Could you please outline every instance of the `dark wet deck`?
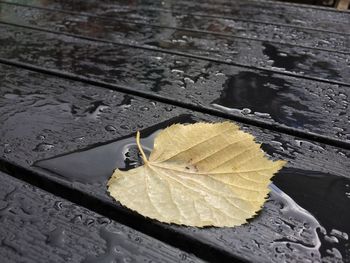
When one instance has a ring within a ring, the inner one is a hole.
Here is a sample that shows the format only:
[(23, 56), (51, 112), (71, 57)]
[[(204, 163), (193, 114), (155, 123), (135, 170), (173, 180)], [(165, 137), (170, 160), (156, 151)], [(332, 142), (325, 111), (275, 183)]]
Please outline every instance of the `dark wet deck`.
[[(112, 262), (116, 258), (118, 262), (225, 262), (242, 261), (265, 262), (350, 262), (350, 109), (350, 13), (324, 8), (257, 0), (240, 1), (218, 0), (203, 0), (201, 4), (189, 0), (163, 1), (146, 0), (132, 1), (11, 0), (0, 2), (0, 197), (0, 262)], [(138, 165), (139, 161), (132, 137), (137, 130), (142, 130), (144, 145), (152, 144), (152, 133), (174, 122), (217, 121), (224, 119), (236, 121), (241, 127), (255, 135), (270, 156), (287, 160), (288, 164), (273, 180), (270, 197), (261, 213), (248, 224), (234, 228), (193, 228), (168, 225), (145, 219), (114, 202), (106, 192), (106, 182), (115, 167), (126, 168)], [(127, 156), (120, 150), (127, 149)]]

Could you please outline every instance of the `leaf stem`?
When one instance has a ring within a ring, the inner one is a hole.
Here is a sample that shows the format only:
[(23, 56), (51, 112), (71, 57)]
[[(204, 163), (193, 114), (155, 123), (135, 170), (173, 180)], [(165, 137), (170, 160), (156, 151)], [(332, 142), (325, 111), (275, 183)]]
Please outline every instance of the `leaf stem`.
[(137, 131), (136, 138), (136, 142), (139, 150), (142, 156), (143, 162), (146, 164), (148, 164), (148, 160), (142, 148), (140, 141), (140, 133), (141, 132)]

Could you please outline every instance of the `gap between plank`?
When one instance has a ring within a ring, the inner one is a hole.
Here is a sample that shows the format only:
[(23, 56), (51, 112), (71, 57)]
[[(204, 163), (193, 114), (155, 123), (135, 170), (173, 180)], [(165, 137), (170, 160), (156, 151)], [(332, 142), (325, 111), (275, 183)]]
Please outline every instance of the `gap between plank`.
[(0, 63), (25, 69), (58, 77), (81, 82), (107, 89), (121, 92), (152, 100), (154, 100), (171, 105), (207, 114), (222, 118), (228, 119), (245, 124), (251, 125), (259, 128), (268, 129), (272, 131), (278, 132), (324, 144), (350, 150), (350, 142), (345, 141), (318, 134), (312, 132), (308, 132), (280, 124), (272, 123), (260, 120), (256, 120), (241, 116), (237, 116), (229, 115), (223, 112), (213, 108), (207, 108), (192, 104), (167, 98), (156, 94), (147, 92), (134, 90), (129, 87), (98, 81), (74, 74), (60, 71), (43, 68), (29, 64), (0, 58)]

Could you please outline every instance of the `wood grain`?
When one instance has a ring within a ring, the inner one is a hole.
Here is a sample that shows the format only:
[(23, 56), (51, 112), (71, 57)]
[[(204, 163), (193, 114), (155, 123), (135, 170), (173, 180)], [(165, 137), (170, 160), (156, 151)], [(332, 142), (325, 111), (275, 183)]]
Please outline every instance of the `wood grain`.
[[(295, 259), (300, 261), (328, 259), (335, 260), (340, 255), (347, 261), (346, 246), (346, 239), (339, 238), (339, 234), (334, 234), (333, 228), (340, 233), (349, 233), (348, 225), (349, 215), (343, 212), (349, 201), (346, 194), (350, 179), (348, 172), (350, 155), (349, 151), (250, 126), (241, 127), (254, 134), (263, 145), (264, 150), (273, 158), (281, 158), (288, 161), (287, 167), (273, 179), (274, 183), (270, 197), (261, 213), (248, 224), (237, 228), (207, 228), (203, 229), (173, 226), (154, 222), (136, 215), (113, 201), (106, 193), (106, 176), (99, 177), (89, 181), (75, 176), (81, 167), (77, 164), (66, 165), (64, 157), (73, 158), (68, 153), (84, 157), (88, 149), (104, 154), (103, 146), (133, 135), (136, 130), (141, 130), (142, 134), (147, 134), (147, 130), (154, 131), (174, 122), (206, 120), (215, 121), (221, 120), (215, 117), (126, 94), (96, 87), (79, 82), (74, 82), (12, 67), (1, 66), (2, 81), (1, 85), (0, 114), (2, 143), (0, 149), (2, 167), (9, 170), (13, 175), (29, 181), (35, 181), (42, 187), (50, 187), (61, 195), (93, 210), (97, 210), (140, 230), (179, 247), (183, 246), (204, 258), (213, 260), (208, 254), (222, 255), (222, 262), (238, 259), (263, 262), (280, 262), (284, 260)], [(36, 162), (50, 158), (45, 169), (35, 166)], [(327, 237), (338, 236), (338, 243), (329, 242)], [(54, 170), (60, 166), (63, 170)], [(25, 174), (19, 174), (22, 168)], [(320, 250), (318, 244), (323, 244)], [(338, 217), (333, 214), (343, 215)]]
[[(186, 0), (182, 1), (166, 1), (160, 2), (148, 0), (133, 2), (120, 0), (118, 1), (106, 1), (100, 2), (92, 1), (88, 2), (80, 0), (68, 1), (60, 1), (54, 0), (46, 1), (42, 4), (34, 0), (27, 0), (25, 3), (29, 5), (53, 8), (60, 10), (70, 10), (87, 13), (108, 14), (112, 17), (117, 16), (125, 16), (134, 19), (149, 17), (149, 20), (154, 14), (165, 13), (170, 13), (180, 17), (200, 17), (204, 20), (214, 18), (210, 21), (213, 21), (224, 19), (231, 22), (240, 21), (248, 23), (281, 25), (282, 27), (303, 28), (311, 31), (316, 30), (342, 33), (349, 33), (349, 28), (346, 26), (349, 18), (347, 12), (338, 12), (329, 8), (325, 8), (308, 5), (301, 5), (276, 1), (201, 1), (201, 4)], [(24, 3), (19, 1), (10, 1), (16, 3)]]
[(303, 136), (314, 137), (321, 136), (337, 141), (338, 145), (350, 143), (350, 134), (348, 122), (350, 117), (348, 100), (350, 92), (347, 86), (293, 77), (271, 72), (249, 69), (195, 58), (136, 48), (123, 47), (107, 42), (89, 40), (40, 31), (11, 26), (0, 26), (0, 37), (3, 47), (0, 51), (0, 58), (35, 66), (43, 70), (51, 70), (59, 73), (87, 79), (103, 85), (107, 83), (110, 88), (142, 93), (146, 96), (166, 100), (170, 103), (198, 109), (212, 113), (218, 113), (227, 117), (278, 129), (291, 133), (303, 133)]
[(194, 256), (174, 248), (150, 237), (66, 200), (57, 197), (36, 187), (18, 180), (0, 171), (0, 243), (0, 254), (1, 262), (111, 262), (115, 260), (122, 262), (203, 262)]
[[(0, 4), (2, 13), (6, 16), (1, 20), (27, 26), (33, 26), (62, 33), (67, 33), (109, 42), (121, 45), (129, 45), (147, 48), (153, 48), (160, 51), (180, 53), (191, 57), (198, 56), (204, 59), (219, 61), (223, 63), (284, 73), (298, 77), (316, 78), (324, 81), (350, 84), (350, 74), (347, 63), (347, 59), (350, 53), (340, 53), (334, 51), (334, 45), (330, 51), (317, 48), (317, 46), (305, 47), (279, 43), (274, 41), (264, 41), (257, 39), (248, 39), (225, 35), (228, 31), (226, 26), (224, 35), (211, 32), (184, 29), (179, 25), (180, 29), (167, 27), (151, 26), (147, 23), (126, 22), (118, 17), (109, 18), (93, 15), (78, 15), (74, 12), (58, 12), (54, 10), (46, 10), (13, 5)], [(330, 36), (323, 36), (317, 33), (316, 39), (328, 39)], [(264, 30), (271, 32), (264, 24), (264, 29), (257, 29), (258, 33)], [(299, 44), (304, 43), (303, 39), (300, 39)], [(28, 14), (23, 18), (22, 13)], [(234, 28), (242, 26), (236, 24)]]

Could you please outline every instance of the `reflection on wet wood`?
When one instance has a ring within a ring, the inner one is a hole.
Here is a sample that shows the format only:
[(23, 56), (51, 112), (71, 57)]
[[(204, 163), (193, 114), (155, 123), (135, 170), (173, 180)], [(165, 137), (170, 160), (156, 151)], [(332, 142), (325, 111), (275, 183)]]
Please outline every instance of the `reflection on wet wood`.
[[(209, 254), (220, 255), (223, 251), (226, 256), (221, 262), (229, 261), (238, 258), (254, 261), (271, 261), (278, 262), (291, 258), (296, 258), (301, 261), (342, 257), (346, 258), (346, 236), (349, 232), (347, 223), (350, 218), (342, 212), (349, 199), (347, 195), (350, 178), (348, 174), (350, 152), (333, 147), (251, 126), (243, 128), (256, 136), (258, 141), (262, 142), (264, 150), (273, 158), (288, 160), (288, 166), (274, 178), (270, 198), (261, 213), (248, 224), (237, 228), (210, 228), (200, 229), (160, 224), (140, 217), (111, 200), (106, 191), (106, 183), (108, 179), (108, 168), (112, 174), (114, 165), (124, 168), (140, 165), (138, 153), (133, 146), (132, 138), (138, 129), (145, 135), (144, 145), (150, 146), (153, 133), (175, 122), (218, 121), (215, 117), (126, 94), (11, 67), (2, 67), (1, 73), (6, 74), (6, 82), (1, 83), (1, 98), (0, 119), (2, 126), (4, 145), (0, 145), (2, 167), (8, 162), (36, 173), (38, 177), (49, 182), (59, 192), (65, 192), (79, 204), (85, 200), (96, 200), (88, 202), (92, 210), (100, 209), (99, 201), (107, 205), (112, 217), (119, 220), (126, 217), (123, 222), (144, 231), (146, 229), (166, 241), (181, 236), (182, 243), (192, 240), (187, 249), (194, 249), (196, 243), (203, 250), (195, 252), (208, 260)], [(94, 158), (97, 154), (102, 157), (113, 156), (99, 165)], [(37, 147), (45, 143), (51, 147)], [(122, 148), (122, 151), (114, 152), (115, 148)], [(68, 164), (67, 160), (73, 160), (74, 164)], [(343, 214), (341, 218), (332, 215)], [(181, 246), (177, 238), (176, 245)], [(329, 242), (337, 238), (338, 242)]]

